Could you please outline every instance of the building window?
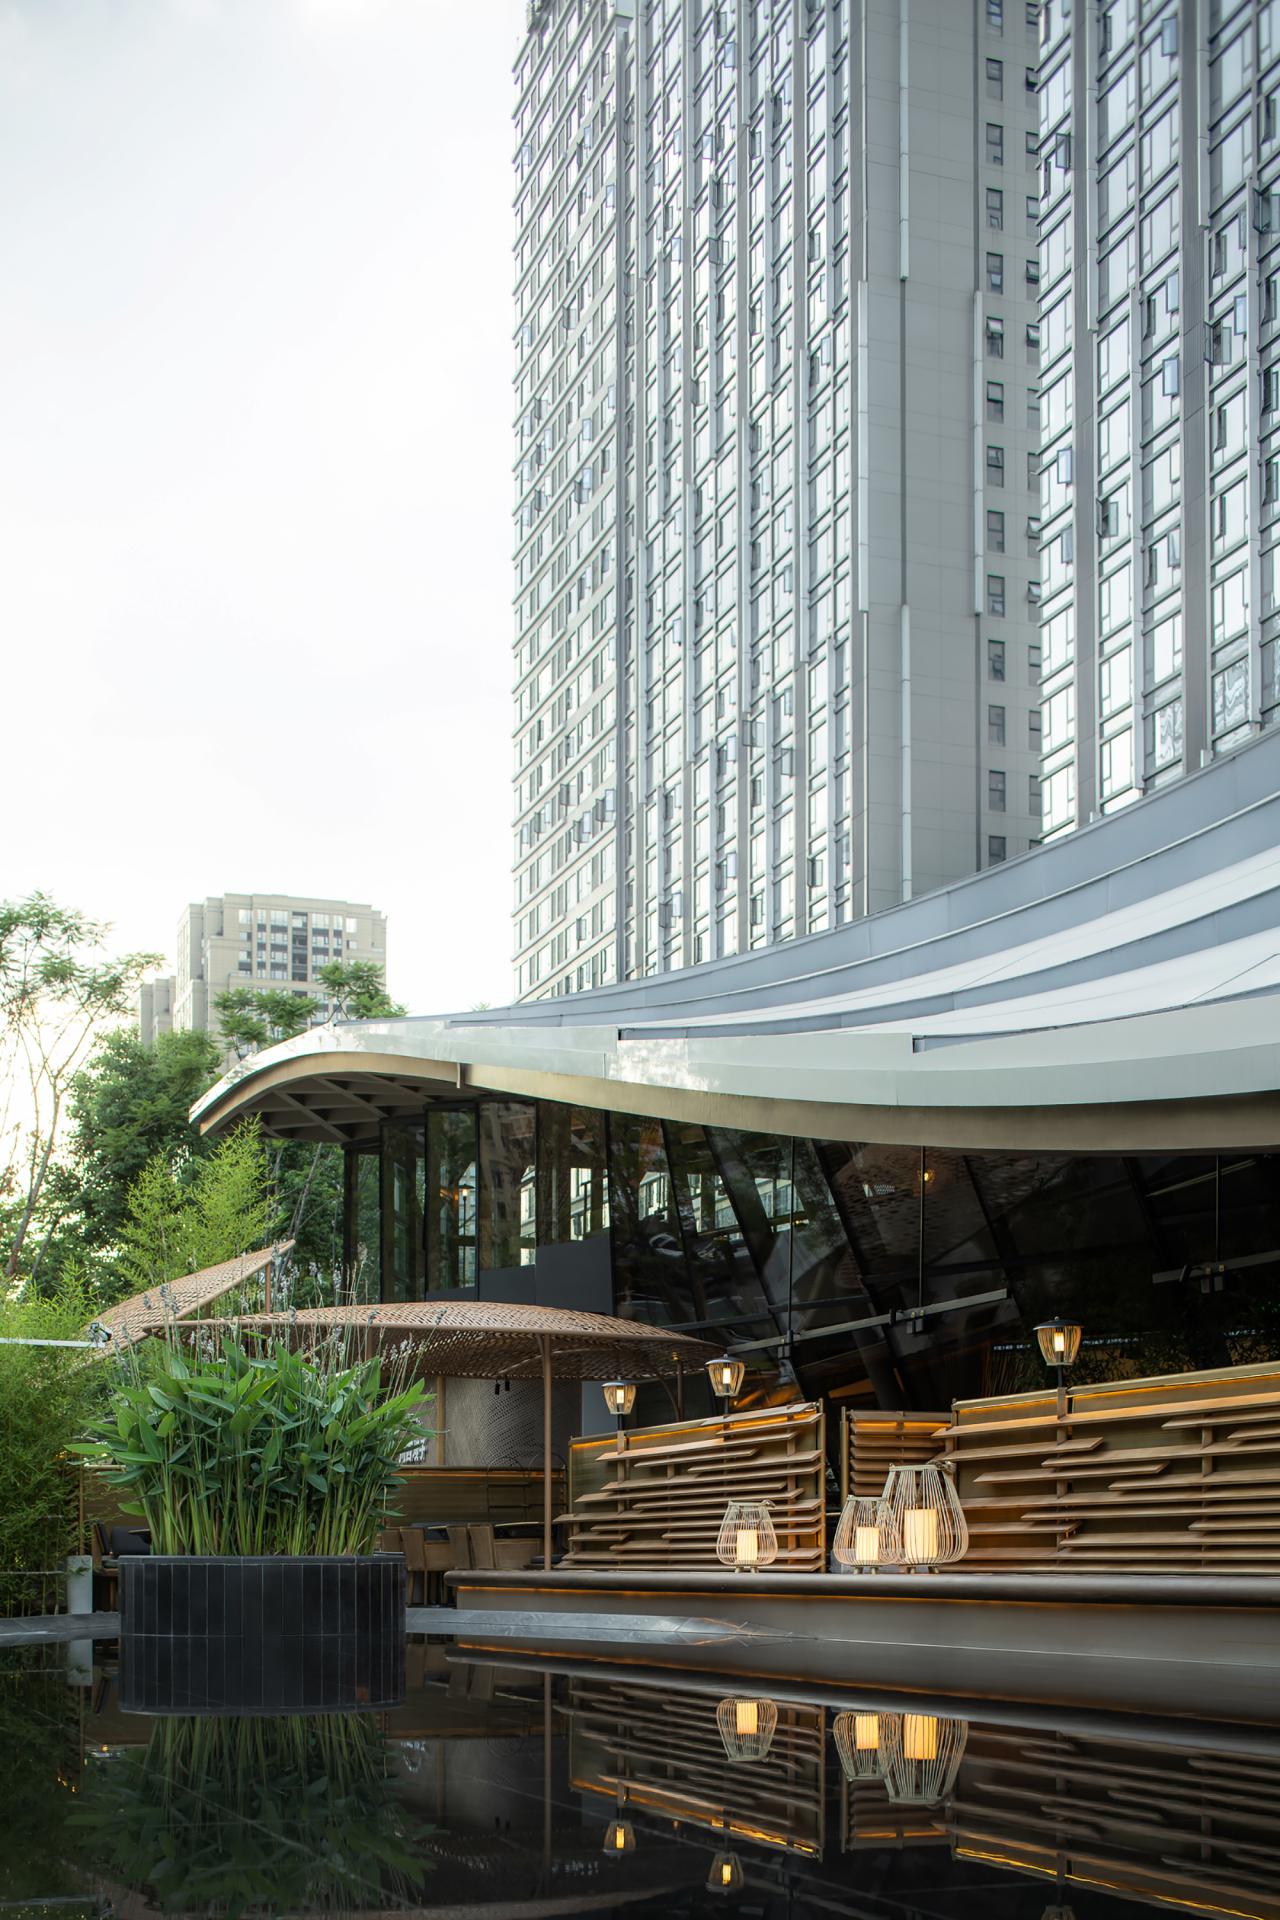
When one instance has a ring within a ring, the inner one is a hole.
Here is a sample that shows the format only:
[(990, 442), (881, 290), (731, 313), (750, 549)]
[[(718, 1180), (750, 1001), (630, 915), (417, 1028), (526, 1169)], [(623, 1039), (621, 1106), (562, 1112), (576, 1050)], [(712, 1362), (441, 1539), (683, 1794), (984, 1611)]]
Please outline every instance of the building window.
[(1006, 811), (1007, 778), (1004, 771), (991, 769), (988, 773), (988, 805), (990, 810), (1000, 812)]
[(1004, 324), (1002, 319), (988, 317), (985, 323), (986, 352), (989, 357), (1002, 359), (1004, 355)]
[(998, 294), (1004, 291), (1004, 269), (1003, 254), (987, 252), (985, 262), (987, 291)]
[(1007, 859), (1007, 841), (1004, 835), (989, 835), (988, 840), (988, 859), (990, 863), (1001, 863)]
[[(985, 144), (986, 160), (989, 165), (998, 166), (1003, 165), (1004, 153), (1004, 136), (1003, 127), (994, 123), (987, 123), (985, 131)], [(1036, 136), (1031, 134), (1030, 138), (1034, 141)]]
[(988, 744), (1002, 746), (1006, 744), (1006, 708), (1002, 705), (988, 705)]
[(1030, 288), (1037, 288), (1040, 283), (1040, 267), (1038, 258), (1027, 259), (1025, 266), (1025, 283)]
[(1033, 322), (1026, 325), (1025, 338), (1029, 362), (1037, 363), (1040, 355), (1040, 328), (1038, 323)]
[(986, 516), (986, 537), (989, 550), (1001, 553), (1005, 552), (1005, 514), (998, 510), (988, 510)]
[(986, 472), (988, 485), (1004, 487), (1004, 449), (996, 445), (988, 445), (986, 449)]
[(987, 643), (987, 654), (988, 676), (992, 681), (1004, 682), (1006, 678), (1006, 647), (1003, 641), (989, 639)]
[(1000, 59), (990, 58), (985, 62), (986, 84), (986, 94), (989, 99), (999, 101), (1003, 99), (1003, 63)]
[(989, 380), (986, 384), (986, 413), (989, 421), (1003, 422), (1004, 414), (1004, 387), (1002, 382)]
[(1005, 577), (988, 573), (986, 581), (987, 610), (989, 614), (1004, 616), (1006, 609), (1006, 594)]
[[(1029, 681), (1032, 686), (1038, 685), (1041, 677), (1041, 646), (1037, 643), (1031, 643), (1028, 648), (1028, 675)], [(1037, 709), (1037, 722), (1039, 717)]]
[(986, 215), (986, 223), (989, 229), (1001, 230), (1004, 224), (1003, 213), (1003, 192), (998, 189), (988, 188), (985, 193)]
[(1033, 816), (1039, 816), (1041, 812), (1041, 783), (1040, 776), (1034, 774), (1029, 776), (1029, 787), (1028, 800), (1029, 810)]
[(1026, 156), (1034, 163), (1038, 161), (1039, 153), (1039, 139), (1038, 132), (1034, 130), (1028, 130), (1025, 136), (1024, 144)]
[(986, 0), (986, 18), (988, 30), (999, 35), (1003, 35), (1004, 17), (1004, 0)]

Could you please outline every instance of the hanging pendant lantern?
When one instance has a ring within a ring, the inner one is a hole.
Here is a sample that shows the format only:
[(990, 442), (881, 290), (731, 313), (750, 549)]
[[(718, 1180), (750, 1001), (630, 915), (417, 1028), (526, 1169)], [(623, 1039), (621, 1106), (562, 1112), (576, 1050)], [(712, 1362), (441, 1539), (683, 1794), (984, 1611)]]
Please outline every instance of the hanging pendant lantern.
[(926, 1713), (909, 1712), (883, 1716), (884, 1776), (890, 1800), (899, 1805), (932, 1806), (948, 1797), (952, 1793), (967, 1739), (968, 1722)]
[(723, 1565), (738, 1571), (754, 1572), (771, 1564), (777, 1558), (778, 1546), (776, 1533), (770, 1518), (768, 1502), (731, 1501), (727, 1508), (719, 1530), (716, 1549), (718, 1558)]
[(717, 1722), (727, 1758), (735, 1762), (757, 1761), (764, 1759), (770, 1748), (776, 1727), (778, 1714), (776, 1704), (768, 1698), (732, 1697), (721, 1701), (717, 1709)]
[(832, 1730), (838, 1755), (845, 1778), (849, 1780), (882, 1778), (884, 1771), (884, 1744), (881, 1736), (883, 1715), (877, 1712), (852, 1710), (838, 1713), (834, 1716)]
[(636, 1843), (632, 1822), (616, 1819), (607, 1827), (604, 1842), (604, 1852), (612, 1854), (619, 1854), (634, 1850)]
[(709, 1892), (727, 1893), (740, 1891), (744, 1884), (743, 1868), (735, 1853), (717, 1853), (714, 1857), (706, 1884)]
[(745, 1364), (742, 1360), (725, 1355), (707, 1362), (706, 1369), (712, 1393), (727, 1403), (732, 1401), (740, 1390), (745, 1372)]
[(932, 1568), (961, 1560), (969, 1545), (968, 1526), (949, 1469), (933, 1461), (919, 1466), (895, 1466), (889, 1470), (882, 1497), (891, 1510), (898, 1535), (901, 1562), (910, 1568)]
[(853, 1572), (875, 1572), (879, 1567), (899, 1564), (903, 1557), (896, 1517), (891, 1505), (883, 1496), (877, 1497), (850, 1497), (843, 1507), (833, 1541), (833, 1556), (841, 1567)]

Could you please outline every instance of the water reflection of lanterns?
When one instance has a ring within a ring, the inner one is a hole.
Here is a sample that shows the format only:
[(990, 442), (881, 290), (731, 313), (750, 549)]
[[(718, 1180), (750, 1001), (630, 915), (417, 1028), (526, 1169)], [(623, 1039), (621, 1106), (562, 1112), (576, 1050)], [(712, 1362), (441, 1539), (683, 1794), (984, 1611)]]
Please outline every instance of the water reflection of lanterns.
[(712, 1892), (727, 1893), (740, 1891), (744, 1884), (743, 1868), (735, 1853), (717, 1853), (713, 1860), (706, 1884), (707, 1890)]
[(717, 1723), (727, 1757), (734, 1762), (763, 1760), (770, 1749), (777, 1723), (777, 1706), (771, 1699), (750, 1697), (731, 1697), (721, 1701), (717, 1709)]
[(858, 1710), (838, 1712), (834, 1717), (832, 1731), (842, 1770), (847, 1780), (880, 1778), (883, 1773), (884, 1746), (881, 1736), (881, 1723), (884, 1716), (877, 1712)]
[(927, 1713), (910, 1712), (882, 1716), (883, 1771), (890, 1800), (900, 1805), (929, 1806), (947, 1798), (952, 1792), (967, 1740), (968, 1722)]
[(881, 1566), (898, 1564), (903, 1556), (897, 1521), (892, 1506), (883, 1497), (875, 1498), (851, 1496), (845, 1503), (835, 1533), (832, 1551), (837, 1564), (848, 1570), (874, 1572)]
[(732, 1501), (727, 1507), (717, 1538), (717, 1557), (723, 1565), (752, 1573), (772, 1563), (778, 1552), (777, 1536), (769, 1514), (768, 1502), (752, 1501)]
[(610, 1854), (620, 1854), (634, 1850), (636, 1845), (634, 1829), (631, 1822), (616, 1817), (605, 1830), (604, 1851)]
[(883, 1498), (890, 1509), (898, 1533), (900, 1558), (908, 1567), (929, 1568), (961, 1560), (969, 1545), (968, 1527), (950, 1472), (932, 1462), (914, 1466), (894, 1466), (887, 1475)]

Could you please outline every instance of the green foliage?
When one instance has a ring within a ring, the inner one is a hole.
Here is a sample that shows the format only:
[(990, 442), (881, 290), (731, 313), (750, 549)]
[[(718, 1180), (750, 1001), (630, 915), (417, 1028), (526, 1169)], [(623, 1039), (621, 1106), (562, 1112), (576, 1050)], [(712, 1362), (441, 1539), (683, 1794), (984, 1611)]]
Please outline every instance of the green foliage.
[(317, 976), (326, 989), (339, 1017), (349, 1020), (360, 1020), (404, 1017), (406, 1007), (391, 999), (386, 990), (382, 965), (371, 961), (335, 961), (320, 968)]
[[(85, 1348), (0, 1345), (0, 1615), (43, 1606), (44, 1584), (17, 1578), (21, 1572), (57, 1568), (77, 1547), (77, 1466), (71, 1450), (102, 1401), (107, 1383), (101, 1361)], [(53, 1300), (36, 1298), (0, 1300), (0, 1333), (9, 1339), (79, 1340), (92, 1313), (92, 1301), (82, 1286), (68, 1279)]]
[(240, 1341), (227, 1327), (210, 1324), (184, 1349), (177, 1330), (122, 1354), (109, 1408), (80, 1452), (103, 1463), (110, 1483), (126, 1493), (126, 1510), (144, 1516), (156, 1552), (170, 1554), (366, 1553), (373, 1550), (389, 1509), (399, 1456), (421, 1435), (422, 1382), (405, 1383), (410, 1355), (402, 1347), (388, 1361), (358, 1358), (352, 1339), (332, 1336), (304, 1354), (278, 1342)]
[(213, 1005), (224, 1041), (242, 1058), (266, 1046), (290, 1038), (307, 1029), (314, 1015), (314, 1003), (309, 995), (284, 989), (256, 989), (249, 987), (237, 987), (215, 995)]
[(20, 1119), (12, 1116), (4, 1099), (0, 1100), (0, 1226), (6, 1240), (5, 1270), (10, 1281), (29, 1271), (28, 1241), (38, 1221), (54, 1168), (70, 1091), (104, 1024), (129, 1014), (140, 979), (161, 957), (153, 954), (108, 955), (103, 950), (108, 929), (74, 910), (61, 907), (44, 894), (35, 894), (22, 901), (0, 903), (0, 1089), (22, 1088), (23, 1108)]
[(205, 1159), (193, 1163), (159, 1154), (147, 1163), (129, 1191), (127, 1216), (120, 1234), (121, 1251), (117, 1266), (122, 1291), (131, 1294), (261, 1247), (269, 1237), (272, 1213), (265, 1146), (256, 1121), (246, 1121), (216, 1143)]
[(220, 1075), (220, 1055), (211, 1035), (193, 1030), (164, 1033), (149, 1047), (131, 1027), (105, 1034), (71, 1088), (66, 1162), (53, 1174), (52, 1187), (59, 1205), (75, 1218), (81, 1245), (87, 1253), (110, 1249), (118, 1239), (128, 1213), (129, 1190), (156, 1156), (177, 1164), (188, 1181), (212, 1147), (189, 1121), (189, 1107)]
[(410, 1843), (408, 1818), (398, 1798), (395, 1762), (375, 1721), (355, 1714), (271, 1719), (168, 1719), (156, 1723), (146, 1747), (121, 1753), (92, 1768), (71, 1825), (85, 1838), (87, 1863), (146, 1899), (158, 1912), (281, 1915), (416, 1906), (427, 1865)]
[[(0, 1804), (4, 1810), (5, 1837), (0, 1876), (0, 1889), (6, 1908), (48, 1913), (47, 1902), (60, 1896), (67, 1899), (84, 1890), (84, 1883), (67, 1860), (75, 1844), (69, 1830), (69, 1818), (76, 1806), (75, 1778), (80, 1762), (79, 1694), (68, 1686), (65, 1670), (32, 1664), (47, 1652), (46, 1648), (10, 1649), (0, 1666)], [(86, 1896), (84, 1911), (88, 1911), (92, 1901)]]

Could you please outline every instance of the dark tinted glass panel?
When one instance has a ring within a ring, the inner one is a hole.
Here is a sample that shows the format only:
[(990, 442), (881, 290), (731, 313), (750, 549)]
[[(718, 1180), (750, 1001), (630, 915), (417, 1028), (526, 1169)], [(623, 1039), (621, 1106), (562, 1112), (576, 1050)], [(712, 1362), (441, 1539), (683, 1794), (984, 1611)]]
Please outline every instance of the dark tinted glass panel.
[(427, 1135), (426, 1205), (427, 1283), (432, 1292), (472, 1289), (476, 1283), (477, 1239), (477, 1128), (475, 1107), (455, 1110), (433, 1109), (428, 1112)]
[(619, 1313), (662, 1325), (693, 1318), (680, 1226), (674, 1202), (663, 1131), (660, 1121), (615, 1114), (609, 1120), (609, 1165), (616, 1303)]
[(478, 1110), (481, 1179), (479, 1233), (479, 1266), (481, 1270), (510, 1268), (533, 1262), (536, 1244), (535, 1217), (535, 1106), (526, 1102), (482, 1101)]
[(749, 1339), (766, 1337), (777, 1329), (775, 1319), (769, 1310), (754, 1261), (703, 1127), (690, 1123), (667, 1123), (665, 1129), (677, 1211), (681, 1222), (687, 1257), (692, 1320), (713, 1327), (725, 1326), (726, 1338)]
[(597, 1111), (546, 1103), (539, 1108), (539, 1238), (542, 1244), (555, 1245), (587, 1239), (607, 1233), (610, 1225), (605, 1118)]
[(361, 1302), (380, 1298), (381, 1280), (380, 1236), (380, 1163), (377, 1151), (356, 1152), (350, 1148), (347, 1152), (345, 1202), (346, 1210), (343, 1287), (350, 1298)]
[(421, 1299), (424, 1289), (423, 1238), (422, 1232), (424, 1183), (423, 1127), (386, 1124), (382, 1133), (381, 1200), (381, 1297), (386, 1300)]

